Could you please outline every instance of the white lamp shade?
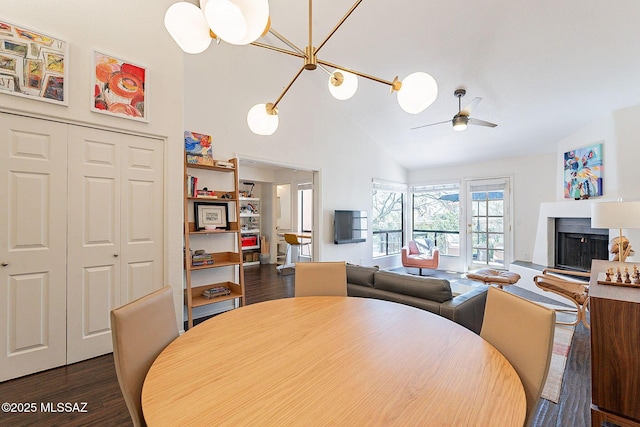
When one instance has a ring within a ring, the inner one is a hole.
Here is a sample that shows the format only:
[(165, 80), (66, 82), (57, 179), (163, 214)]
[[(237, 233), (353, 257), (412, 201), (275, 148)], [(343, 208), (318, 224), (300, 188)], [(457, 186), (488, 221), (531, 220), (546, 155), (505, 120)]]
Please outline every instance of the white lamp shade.
[[(335, 70), (329, 78), (328, 83), (328, 88), (333, 97), (339, 100), (346, 100), (352, 97), (356, 93), (358, 86), (358, 81), (357, 76), (352, 73), (341, 70)], [(342, 82), (337, 86), (332, 83), (332, 78), (338, 74), (342, 74)]]
[(208, 48), (212, 39), (209, 32), (209, 27), (203, 14), (201, 9), (192, 3), (184, 2), (179, 2), (170, 6), (165, 14), (164, 23), (165, 27), (174, 40), (184, 52), (192, 54), (197, 54), (202, 52)]
[(252, 43), (260, 37), (267, 26), (269, 18), (269, 7), (268, 0), (201, 0), (200, 4), (206, 15), (212, 31), (223, 40), (228, 43), (236, 45), (244, 45)]
[(207, 22), (212, 31), (221, 39), (229, 43), (236, 43), (244, 39), (247, 34), (247, 22), (241, 10), (229, 0), (201, 0), (200, 4)]
[(273, 115), (267, 113), (266, 104), (257, 104), (250, 109), (247, 115), (247, 122), (249, 127), (252, 132), (258, 135), (266, 135), (264, 136), (272, 135), (276, 130), (279, 124), (279, 119), (277, 114)]
[(417, 72), (409, 75), (402, 81), (402, 85), (397, 95), (397, 100), (401, 108), (408, 113), (413, 114), (417, 114), (423, 111), (434, 102), (437, 97), (438, 89), (435, 79), (429, 74), (422, 72)]
[(636, 229), (640, 228), (640, 202), (636, 201), (617, 201), (613, 202), (595, 202), (591, 204), (591, 228), (601, 228), (620, 229), (625, 228)]

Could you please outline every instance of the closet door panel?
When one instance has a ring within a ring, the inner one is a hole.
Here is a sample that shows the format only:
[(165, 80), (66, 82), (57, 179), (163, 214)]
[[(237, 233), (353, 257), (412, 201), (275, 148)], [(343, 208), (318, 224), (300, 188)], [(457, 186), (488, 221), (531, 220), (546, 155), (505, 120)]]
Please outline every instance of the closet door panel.
[(119, 305), (120, 297), (119, 283), (121, 274), (120, 231), (121, 222), (120, 209), (120, 146), (121, 134), (69, 125), (69, 232), (68, 289), (67, 302), (68, 340), (67, 363), (72, 363), (112, 351), (111, 335), (109, 315), (111, 309)]
[(164, 286), (164, 193), (163, 174), (164, 166), (163, 141), (129, 135), (123, 135), (122, 206), (122, 222), (121, 235), (123, 259), (126, 263), (122, 270), (121, 293), (121, 304), (127, 303)]
[(66, 125), (8, 114), (0, 113), (0, 381), (63, 365), (66, 360), (66, 321), (65, 317), (66, 275), (66, 224), (67, 134)]

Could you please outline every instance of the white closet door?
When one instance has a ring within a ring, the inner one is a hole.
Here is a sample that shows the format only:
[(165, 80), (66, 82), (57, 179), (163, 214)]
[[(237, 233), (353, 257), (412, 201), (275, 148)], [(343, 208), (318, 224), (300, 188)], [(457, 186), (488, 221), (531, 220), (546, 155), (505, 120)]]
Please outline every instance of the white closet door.
[(163, 286), (164, 211), (163, 196), (163, 146), (160, 140), (73, 126), (69, 126), (69, 242), (67, 314), (68, 328), (67, 364), (113, 351), (109, 316), (112, 309)]
[(66, 231), (67, 195), (67, 125), (0, 113), (0, 377), (1, 381), (63, 365), (66, 360), (66, 253), (67, 235)]
[(134, 300), (166, 285), (164, 281), (164, 166), (163, 141), (154, 139), (122, 134), (121, 209), (121, 225), (120, 232), (121, 250), (120, 305)]

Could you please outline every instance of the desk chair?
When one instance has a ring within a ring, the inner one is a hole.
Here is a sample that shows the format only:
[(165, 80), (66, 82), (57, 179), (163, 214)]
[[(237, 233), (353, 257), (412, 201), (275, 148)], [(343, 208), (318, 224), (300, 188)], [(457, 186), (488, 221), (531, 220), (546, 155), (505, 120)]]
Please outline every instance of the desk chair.
[[(576, 307), (577, 313), (575, 321), (571, 322), (565, 322), (557, 321), (558, 324), (570, 325), (574, 326), (581, 322), (589, 329), (590, 327), (587, 320), (587, 313), (589, 302), (589, 283), (590, 273), (586, 272), (571, 271), (549, 268), (543, 270), (542, 275), (536, 275), (533, 280), (537, 287), (545, 291), (550, 292), (570, 300)], [(560, 276), (560, 274), (584, 277), (587, 281), (574, 280), (565, 276)], [(559, 309), (556, 311), (569, 312), (576, 312), (571, 309), (563, 310)]]
[(299, 238), (298, 235), (291, 233), (284, 233), (284, 238), (287, 244), (285, 260), (284, 264), (276, 267), (277, 271), (280, 272), (286, 268), (295, 268), (296, 263), (291, 260), (291, 251), (293, 246), (296, 246), (298, 249), (296, 262), (300, 261), (299, 260), (299, 255), (302, 247), (307, 246), (307, 247), (311, 244), (311, 240)]
[(484, 318), (480, 336), (491, 344), (504, 355), (517, 372), (524, 386), (527, 404), (527, 412), (525, 426), (529, 426), (546, 380), (552, 355), (555, 326), (555, 312), (552, 310), (500, 289), (492, 286), (488, 290)]
[(111, 323), (114, 359), (118, 381), (124, 398), (132, 419), (134, 426), (146, 426), (142, 411), (141, 396), (143, 383), (149, 369), (161, 351), (179, 335), (175, 315), (172, 288), (167, 286), (143, 297), (111, 311)]
[(295, 297), (308, 296), (347, 296), (346, 262), (312, 262), (298, 263), (296, 267), (295, 284)]

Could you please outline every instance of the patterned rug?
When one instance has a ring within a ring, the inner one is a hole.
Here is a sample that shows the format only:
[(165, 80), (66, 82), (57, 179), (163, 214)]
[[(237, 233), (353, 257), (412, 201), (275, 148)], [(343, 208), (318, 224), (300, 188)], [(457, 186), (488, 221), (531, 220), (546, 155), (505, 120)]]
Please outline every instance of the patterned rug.
[[(553, 351), (549, 371), (545, 385), (542, 392), (541, 397), (554, 403), (558, 403), (565, 371), (566, 364), (575, 328), (574, 326), (560, 325), (556, 325), (554, 339)], [(560, 312), (556, 312), (557, 319), (565, 321), (571, 321), (575, 319), (575, 315)]]

